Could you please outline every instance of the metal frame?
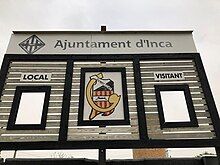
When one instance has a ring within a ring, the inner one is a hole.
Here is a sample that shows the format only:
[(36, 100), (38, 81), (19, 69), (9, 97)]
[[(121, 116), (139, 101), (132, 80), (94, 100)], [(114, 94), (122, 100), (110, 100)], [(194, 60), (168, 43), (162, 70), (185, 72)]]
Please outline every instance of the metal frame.
[[(186, 84), (182, 85), (156, 85), (154, 86), (155, 88), (157, 104), (159, 115), (161, 129), (165, 128), (169, 128), (186, 127), (199, 127), (198, 122), (196, 116), (195, 110), (193, 105), (192, 98), (190, 93), (189, 86)], [(164, 112), (161, 96), (161, 91), (182, 91), (184, 92), (185, 100), (187, 105), (190, 121), (174, 122), (167, 122), (165, 121)]]
[[(124, 68), (107, 68), (101, 67), (103, 68), (81, 68), (80, 90), (80, 95), (79, 100), (80, 100), (79, 104), (78, 119), (78, 125), (81, 126), (99, 126), (118, 125), (130, 125), (129, 114), (128, 104), (127, 89), (126, 73), (126, 69)], [(110, 120), (91, 120), (93, 121), (83, 119), (84, 109), (84, 105), (85, 99), (84, 101), (85, 85), (85, 74), (88, 72), (120, 72), (121, 74), (121, 79), (123, 100), (123, 104), (124, 110), (123, 108), (124, 119), (120, 120), (114, 120), (116, 119)]]
[[(0, 150), (12, 150), (45, 149), (101, 149), (106, 148), (110, 149), (117, 148), (161, 148), (202, 147), (220, 147), (220, 121), (216, 107), (214, 101), (203, 65), (199, 53), (177, 53), (175, 54), (137, 54), (133, 55), (129, 54), (98, 55), (30, 55), (26, 55), (6, 54), (4, 58), (1, 70), (0, 79), (0, 93), (2, 93), (8, 70), (11, 61), (67, 61), (66, 81), (65, 83), (63, 101), (61, 120), (60, 136), (59, 141), (28, 142), (0, 142)], [(100, 56), (102, 61), (115, 60), (129, 60), (133, 61), (135, 82), (135, 87), (138, 110), (138, 116), (140, 135), (140, 140), (107, 140), (99, 141), (101, 140), (85, 141), (67, 141), (68, 115), (68, 106), (70, 98), (71, 80), (72, 66), (74, 61), (95, 61), (100, 60)], [(140, 73), (140, 66), (139, 61), (142, 60), (182, 60), (186, 59), (195, 61), (196, 66), (204, 94), (213, 124), (216, 138), (212, 139), (192, 139), (182, 140), (184, 139), (176, 140), (159, 140), (149, 139), (147, 135), (146, 120), (143, 116), (145, 113), (143, 103), (143, 94)]]
[[(7, 130), (45, 130), (46, 125), (47, 115), (49, 103), (51, 87), (49, 86), (17, 86), (16, 89), (14, 97), (10, 114), (7, 126)], [(32, 92), (36, 93), (39, 92), (45, 92), (44, 104), (43, 107), (41, 119), (41, 123), (39, 124), (16, 124), (16, 120), (19, 108), (22, 93), (30, 93)]]

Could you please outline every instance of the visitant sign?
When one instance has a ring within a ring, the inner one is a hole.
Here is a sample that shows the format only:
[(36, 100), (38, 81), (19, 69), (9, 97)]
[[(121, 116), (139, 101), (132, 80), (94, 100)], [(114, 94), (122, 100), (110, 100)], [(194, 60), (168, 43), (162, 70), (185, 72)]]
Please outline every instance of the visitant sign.
[(154, 72), (154, 79), (157, 80), (183, 80), (185, 79), (184, 74), (183, 72)]

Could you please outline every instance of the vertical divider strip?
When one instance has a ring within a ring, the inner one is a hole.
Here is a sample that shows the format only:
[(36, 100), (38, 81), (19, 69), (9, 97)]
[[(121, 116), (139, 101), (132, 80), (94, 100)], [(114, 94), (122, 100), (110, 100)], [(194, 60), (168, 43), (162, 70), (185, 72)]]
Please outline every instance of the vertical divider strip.
[[(4, 87), (6, 79), (7, 74), (9, 69), (10, 63), (10, 59), (9, 61), (8, 55), (5, 55), (3, 60), (0, 72), (0, 94), (2, 94)], [(0, 97), (1, 99), (1, 95)]]
[(134, 76), (135, 86), (136, 99), (137, 103), (137, 108), (138, 120), (139, 130), (140, 140), (148, 140), (147, 125), (146, 121), (144, 105), (143, 94), (142, 85), (140, 69), (140, 65), (139, 58), (138, 56), (134, 56), (133, 59)]
[(69, 114), (70, 109), (71, 91), (72, 86), (73, 68), (73, 60), (68, 60), (67, 63), (66, 71), (65, 82), (64, 88), (63, 101), (62, 106), (61, 119), (60, 124), (59, 137), (59, 141), (67, 141), (68, 126)]
[(200, 80), (204, 94), (207, 104), (208, 108), (211, 118), (215, 132), (216, 135), (219, 140), (220, 138), (220, 121), (218, 113), (214, 100), (209, 83), (207, 78), (203, 64), (201, 58), (199, 54), (195, 54), (197, 55), (194, 55), (196, 66)]

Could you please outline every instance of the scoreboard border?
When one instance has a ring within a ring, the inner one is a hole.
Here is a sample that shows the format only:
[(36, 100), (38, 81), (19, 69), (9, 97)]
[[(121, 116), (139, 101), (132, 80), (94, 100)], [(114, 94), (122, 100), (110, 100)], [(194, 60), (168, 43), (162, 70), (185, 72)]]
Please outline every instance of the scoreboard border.
[[(0, 150), (25, 150), (34, 149), (38, 150), (45, 149), (99, 149), (104, 148), (108, 149), (119, 148), (176, 148), (186, 147), (220, 147), (220, 121), (214, 100), (210, 88), (206, 74), (199, 53), (181, 53), (163, 54), (113, 54), (105, 55), (107, 54), (99, 55), (101, 54), (93, 55), (89, 54), (79, 55), (61, 55), (57, 54), (49, 55), (36, 55), (30, 54), (26, 55), (10, 54), (6, 54), (3, 61), (1, 69), (0, 80), (0, 93), (2, 93), (4, 86), (9, 67), (11, 61), (59, 61), (66, 61), (67, 65), (65, 82), (64, 91), (63, 102), (59, 135), (59, 141), (26, 142), (0, 142)], [(101, 59), (102, 61), (115, 60), (129, 60), (133, 61), (134, 70), (135, 86), (137, 104), (138, 112), (138, 118), (140, 140), (105, 140), (67, 141), (68, 120), (71, 91), (72, 78), (74, 61), (85, 61), (87, 60), (92, 61), (96, 61)], [(160, 139), (162, 140), (149, 139), (147, 133), (146, 120), (144, 116), (143, 94), (140, 73), (140, 60), (194, 60), (195, 62), (198, 73), (211, 118), (216, 136), (214, 139), (188, 139), (186, 140), (182, 139), (174, 140)]]

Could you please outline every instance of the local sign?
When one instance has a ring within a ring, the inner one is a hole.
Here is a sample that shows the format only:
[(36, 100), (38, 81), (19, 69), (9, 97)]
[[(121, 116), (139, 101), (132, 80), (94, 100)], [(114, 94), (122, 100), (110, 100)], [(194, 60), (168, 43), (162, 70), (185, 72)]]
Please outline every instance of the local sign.
[(20, 81), (51, 81), (51, 77), (53, 75), (50, 73), (22, 73), (21, 76)]

